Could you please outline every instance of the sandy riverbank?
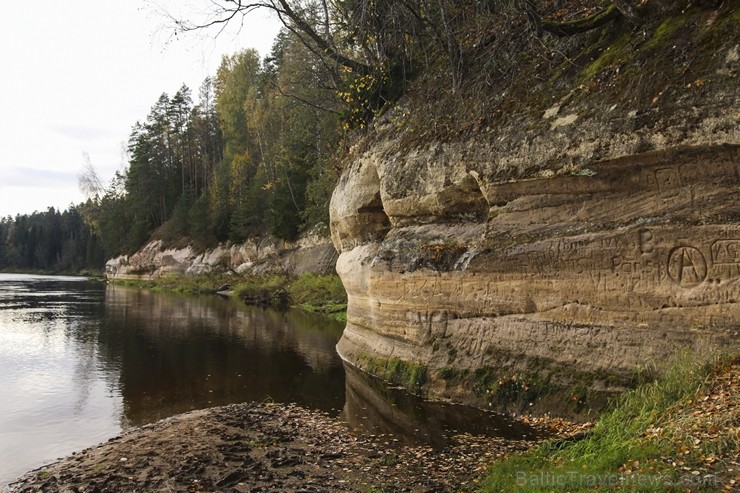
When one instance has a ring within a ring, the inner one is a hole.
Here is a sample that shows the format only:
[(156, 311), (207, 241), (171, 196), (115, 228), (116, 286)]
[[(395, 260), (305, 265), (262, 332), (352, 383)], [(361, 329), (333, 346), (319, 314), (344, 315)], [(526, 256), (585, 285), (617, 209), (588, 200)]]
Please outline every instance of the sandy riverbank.
[[(449, 492), (472, 489), (491, 460), (530, 447), (539, 440), (505, 440), (501, 438), (466, 435), (456, 436), (448, 447), (438, 451), (428, 447), (401, 447), (389, 436), (359, 436), (354, 434), (339, 420), (292, 405), (263, 403), (231, 405), (179, 415), (138, 429), (29, 473), (10, 487), (10, 492), (186, 492), (209, 491), (247, 492), (369, 492), (384, 491)], [(542, 421), (535, 424), (542, 438), (556, 429), (563, 435), (577, 431), (580, 427)]]

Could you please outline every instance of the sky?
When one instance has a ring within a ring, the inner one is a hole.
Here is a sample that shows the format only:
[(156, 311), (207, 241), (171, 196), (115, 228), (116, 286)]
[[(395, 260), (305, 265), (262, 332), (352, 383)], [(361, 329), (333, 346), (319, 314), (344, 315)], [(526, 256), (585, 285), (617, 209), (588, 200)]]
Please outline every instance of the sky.
[(144, 120), (162, 92), (172, 96), (184, 83), (190, 88), (195, 101), (202, 81), (208, 76), (214, 76), (223, 55), (230, 55), (247, 48), (256, 48), (263, 57), (268, 53), (279, 28), (279, 22), (268, 13), (254, 12), (244, 19), (243, 25), (234, 22), (224, 31), (193, 32), (173, 36), (173, 22), (166, 14), (191, 19), (206, 19), (212, 0), (131, 0), (111, 2), (96, 0), (38, 0), (34, 2), (1, 2), (0, 7), (0, 181), (0, 217), (42, 211), (52, 206), (62, 210), (85, 199), (78, 186), (78, 176), (88, 158), (105, 185), (125, 164), (123, 150), (133, 125)]

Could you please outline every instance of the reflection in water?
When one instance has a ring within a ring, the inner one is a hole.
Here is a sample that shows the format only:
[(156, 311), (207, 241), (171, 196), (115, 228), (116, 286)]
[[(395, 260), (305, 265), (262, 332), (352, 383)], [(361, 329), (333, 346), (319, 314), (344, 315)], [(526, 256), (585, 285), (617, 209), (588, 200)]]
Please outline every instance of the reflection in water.
[(194, 409), (238, 402), (270, 399), (280, 402), (292, 402), (338, 414), (344, 402), (344, 370), (334, 348), (343, 328), (340, 323), (297, 310), (280, 313), (213, 297), (190, 297), (128, 289), (79, 279), (0, 274), (0, 463), (0, 485), (44, 463), (105, 440), (128, 428)]
[(112, 437), (123, 430), (194, 409), (246, 401), (292, 402), (344, 418), (352, 427), (378, 434), (397, 434), (399, 442), (444, 445), (451, 431), (523, 436), (528, 430), (469, 408), (426, 403), (398, 391), (390, 391), (380, 383), (348, 367), (346, 371), (335, 349), (344, 324), (298, 310), (283, 312), (245, 306), (239, 302), (211, 296), (197, 297), (158, 293), (112, 286), (77, 278), (11, 275), (0, 275), (0, 486), (33, 468)]
[(295, 402), (304, 406), (337, 413), (344, 401), (344, 373), (334, 348), (341, 334), (343, 324), (296, 309), (284, 313), (255, 307), (246, 307), (241, 303), (210, 296), (198, 298), (109, 286), (106, 295), (105, 322), (99, 336), (105, 359), (114, 362), (120, 373), (119, 381), (124, 403), (124, 426), (136, 426), (186, 411), (237, 402), (270, 399), (280, 402)]
[(24, 276), (0, 274), (0, 409), (0, 484), (42, 463), (103, 440), (119, 432), (120, 396), (105, 374), (98, 370), (97, 337), (102, 312), (105, 285), (78, 278), (65, 278), (42, 276)]
[(436, 448), (441, 448), (448, 445), (451, 437), (460, 433), (478, 434), (506, 438), (534, 438), (532, 429), (526, 425), (505, 416), (487, 412), (473, 408), (426, 401), (400, 390), (388, 388), (383, 382), (356, 369), (349, 364), (345, 364), (346, 378), (346, 401), (341, 417), (351, 426), (376, 435), (393, 435), (401, 445), (429, 445)]

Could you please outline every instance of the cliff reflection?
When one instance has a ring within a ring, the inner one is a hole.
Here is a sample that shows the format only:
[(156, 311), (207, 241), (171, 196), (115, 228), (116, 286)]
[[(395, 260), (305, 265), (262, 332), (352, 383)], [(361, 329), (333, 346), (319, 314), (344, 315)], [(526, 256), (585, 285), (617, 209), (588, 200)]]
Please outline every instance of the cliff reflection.
[(341, 417), (352, 427), (377, 435), (392, 435), (402, 445), (429, 445), (435, 448), (442, 448), (448, 445), (452, 436), (463, 433), (508, 438), (530, 438), (534, 436), (531, 428), (506, 416), (487, 412), (473, 408), (426, 401), (400, 390), (388, 388), (384, 383), (358, 370), (351, 365), (344, 363), (346, 378), (346, 401)]
[(336, 417), (342, 412), (346, 421), (361, 433), (393, 433), (398, 442), (444, 445), (451, 430), (518, 434), (504, 422), (470, 409), (426, 403), (400, 392), (391, 390), (351, 368), (345, 370), (335, 348), (344, 325), (300, 310), (284, 312), (246, 307), (241, 303), (211, 296), (197, 297), (151, 292), (71, 279), (0, 274), (0, 405), (0, 484), (44, 463), (115, 436), (123, 430), (194, 409), (246, 401), (296, 402), (304, 407), (323, 410)]
[(343, 331), (343, 324), (301, 310), (279, 311), (245, 306), (239, 300), (226, 300), (211, 296), (196, 297), (109, 286), (105, 295), (105, 314), (97, 340), (101, 358), (123, 399), (122, 427), (137, 426), (190, 410), (247, 401), (273, 400), (277, 402), (291, 402), (337, 415), (361, 433), (389, 434), (400, 444), (421, 444), (444, 447), (454, 433), (468, 433), (520, 438), (528, 436), (530, 430), (520, 423), (501, 416), (466, 407), (427, 402), (399, 390), (390, 389), (383, 383), (343, 363), (336, 353), (335, 346)]
[(136, 426), (189, 410), (238, 402), (270, 399), (280, 402), (295, 402), (304, 406), (337, 413), (344, 401), (344, 372), (334, 347), (341, 334), (342, 324), (298, 310), (282, 312), (245, 306), (239, 302), (212, 297), (182, 296), (109, 286), (106, 292), (105, 320), (99, 338), (101, 354), (118, 367), (123, 406), (124, 426)]

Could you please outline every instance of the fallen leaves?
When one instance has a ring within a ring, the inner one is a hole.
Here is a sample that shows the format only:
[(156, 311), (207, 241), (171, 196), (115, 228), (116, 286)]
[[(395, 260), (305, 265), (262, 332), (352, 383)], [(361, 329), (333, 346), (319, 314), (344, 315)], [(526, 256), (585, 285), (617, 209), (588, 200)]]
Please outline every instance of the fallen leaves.
[(663, 465), (672, 468), (679, 474), (684, 474), (695, 478), (716, 481), (724, 491), (734, 491), (740, 482), (740, 395), (740, 364), (736, 360), (709, 377), (703, 390), (694, 398), (669, 408), (661, 418), (659, 424), (648, 429), (643, 438), (644, 443), (667, 442), (675, 452), (675, 457), (663, 457)]
[(306, 410), (298, 406), (264, 403), (234, 405), (186, 414), (141, 428), (45, 468), (41, 473), (29, 475), (13, 486), (13, 491), (92, 491), (103, 488), (107, 491), (227, 491), (231, 492), (264, 491), (286, 491), (366, 492), (378, 490), (428, 492), (452, 492), (473, 490), (492, 462), (527, 449), (546, 436), (572, 436), (588, 425), (575, 425), (562, 420), (542, 418), (523, 418), (537, 430), (540, 438), (515, 440), (473, 434), (456, 434), (443, 449), (426, 446), (405, 446), (393, 435), (356, 435), (342, 422), (319, 412)]

